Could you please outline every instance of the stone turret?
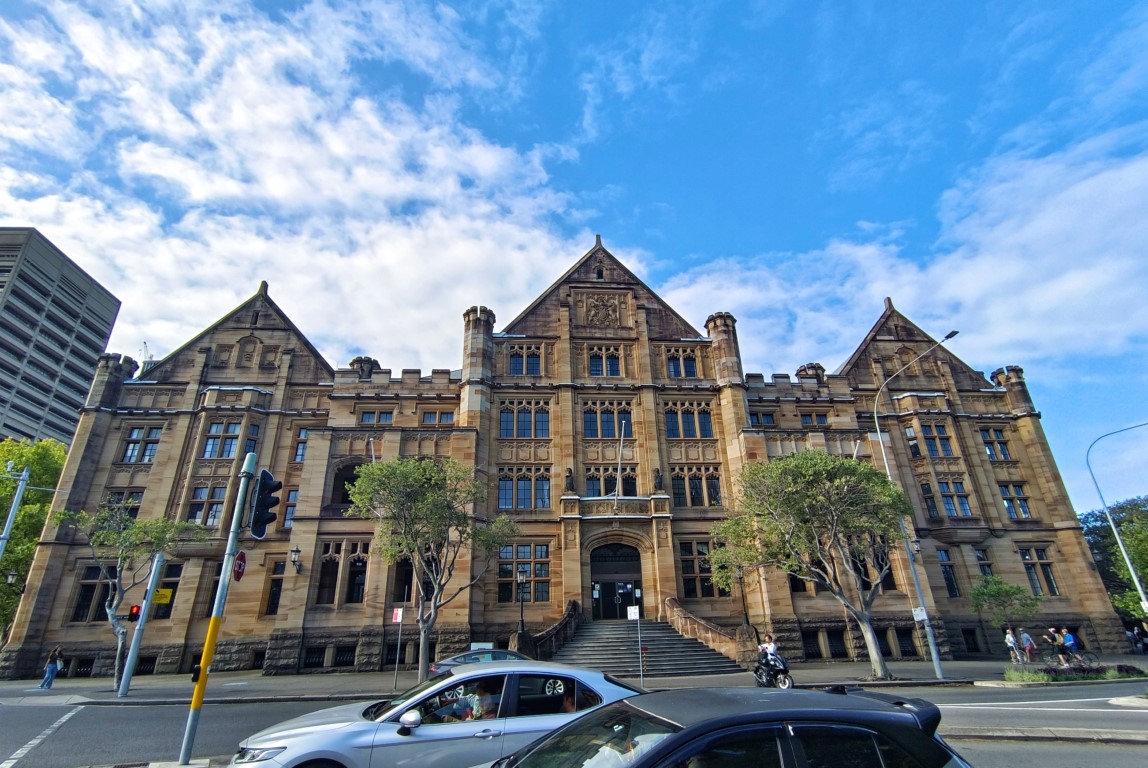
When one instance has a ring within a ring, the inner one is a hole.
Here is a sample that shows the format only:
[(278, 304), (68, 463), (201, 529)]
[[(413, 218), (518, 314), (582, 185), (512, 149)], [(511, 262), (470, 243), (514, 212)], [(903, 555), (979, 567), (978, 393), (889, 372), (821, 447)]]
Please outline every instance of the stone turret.
[(132, 379), (138, 369), (138, 365), (132, 358), (112, 353), (107, 353), (99, 356), (96, 370), (85, 405), (89, 407), (110, 407), (118, 402), (123, 382)]
[(1003, 388), (1006, 392), (1010, 409), (1015, 414), (1037, 414), (1037, 410), (1032, 400), (1024, 378), (1023, 368), (1016, 366), (1007, 366), (1003, 368), (997, 368), (991, 375), (991, 379), (996, 386)]
[(739, 385), (743, 384), (743, 372), (739, 346), (735, 326), (737, 321), (732, 314), (723, 312), (710, 315), (706, 321), (707, 332), (712, 342), (712, 352), (715, 377), (719, 386)]
[(464, 383), (489, 382), (492, 374), (493, 356), (493, 329), (495, 321), (495, 312), (485, 307), (473, 306), (464, 312), (464, 341), (462, 378)]
[(461, 397), (459, 420), (460, 425), (479, 427), (482, 414), (488, 410), (491, 391), (494, 352), (493, 331), (495, 320), (495, 312), (485, 307), (473, 306), (464, 312), (464, 340)]

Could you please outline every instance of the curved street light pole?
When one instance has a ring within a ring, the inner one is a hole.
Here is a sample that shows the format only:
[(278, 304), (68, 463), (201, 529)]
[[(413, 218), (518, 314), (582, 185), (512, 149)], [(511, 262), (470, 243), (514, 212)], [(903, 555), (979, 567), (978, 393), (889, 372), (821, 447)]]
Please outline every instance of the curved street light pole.
[[(916, 565), (916, 558), (902, 517), (900, 526), (917, 599), (922, 616), (922, 621), (929, 646), (935, 674), (938, 679), (944, 679), (944, 676), (933, 627), (928, 617), (925, 600)], [(922, 353), (885, 379), (875, 395), (874, 404), (874, 419), (883, 462), (888, 481), (894, 483), (879, 424), (879, 402), (881, 394), (891, 381), (915, 363), (929, 354), (944, 343), (957, 335), (959, 331), (953, 330)]]
[(1148, 426), (1148, 421), (1104, 434), (1095, 439), (1089, 446), (1086, 452), (1086, 464), (1102, 505), (1105, 516), (1112, 530), (1117, 544), (1129, 571), (1132, 580), (1139, 595), (1141, 607), (1145, 615), (1148, 615), (1148, 598), (1136, 572), (1134, 565), (1121, 537), (1119, 530), (1110, 512), (1090, 463), (1090, 452), (1097, 442), (1106, 437), (1142, 427)]

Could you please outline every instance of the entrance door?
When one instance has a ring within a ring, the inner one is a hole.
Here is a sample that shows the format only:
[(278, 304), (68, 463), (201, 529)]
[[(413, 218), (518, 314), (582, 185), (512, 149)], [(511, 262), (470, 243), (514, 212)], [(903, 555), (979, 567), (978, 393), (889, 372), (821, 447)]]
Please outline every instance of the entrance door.
[(591, 552), (592, 616), (593, 620), (627, 620), (629, 607), (638, 606), (641, 612), (642, 600), (641, 565), (640, 555), (634, 547), (621, 544), (610, 544), (595, 549)]
[(640, 605), (641, 583), (639, 579), (634, 581), (618, 581), (592, 582), (595, 596), (594, 603), (594, 618), (603, 620), (622, 619), (628, 619), (628, 607), (636, 605)]

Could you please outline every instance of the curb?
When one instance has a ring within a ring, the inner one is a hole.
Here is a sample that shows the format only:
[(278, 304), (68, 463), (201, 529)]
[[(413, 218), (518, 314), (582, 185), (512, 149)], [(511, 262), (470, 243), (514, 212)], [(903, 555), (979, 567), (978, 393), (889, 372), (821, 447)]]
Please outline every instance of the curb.
[(1008, 728), (946, 728), (942, 726), (939, 731), (946, 741), (968, 740), (973, 741), (1047, 741), (1081, 743), (1096, 743), (1130, 745), (1148, 745), (1148, 733), (1123, 730), (1112, 730), (1108, 731), (1089, 729), (1059, 728), (1028, 728), (1024, 727)]

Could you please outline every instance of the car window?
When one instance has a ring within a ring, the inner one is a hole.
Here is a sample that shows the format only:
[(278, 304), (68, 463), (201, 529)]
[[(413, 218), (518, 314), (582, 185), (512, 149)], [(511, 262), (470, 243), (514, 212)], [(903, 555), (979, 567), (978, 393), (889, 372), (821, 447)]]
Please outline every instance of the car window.
[(638, 756), (677, 731), (679, 727), (619, 702), (581, 716), (568, 725), (537, 741), (515, 760), (515, 768), (619, 768), (633, 764)]
[(734, 732), (728, 732), (707, 740), (699, 747), (691, 749), (686, 757), (674, 759), (669, 768), (781, 768), (783, 761), (781, 755), (785, 740), (783, 730), (778, 725), (748, 730), (741, 728)]
[(602, 700), (601, 696), (572, 677), (565, 676), (532, 674), (519, 676), (518, 697), (515, 710), (518, 716), (548, 715), (553, 714), (575, 712), (598, 706)]
[(498, 675), (470, 679), (451, 686), (417, 703), (414, 708), (420, 712), (424, 724), (432, 724), (496, 718), (501, 703), (505, 680), (505, 676)]
[(804, 768), (921, 768), (922, 764), (898, 745), (881, 735), (863, 728), (834, 725), (793, 725), (792, 732), (796, 738), (799, 757), (804, 754), (804, 763), (799, 759), (798, 764)]

